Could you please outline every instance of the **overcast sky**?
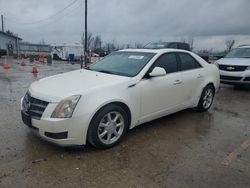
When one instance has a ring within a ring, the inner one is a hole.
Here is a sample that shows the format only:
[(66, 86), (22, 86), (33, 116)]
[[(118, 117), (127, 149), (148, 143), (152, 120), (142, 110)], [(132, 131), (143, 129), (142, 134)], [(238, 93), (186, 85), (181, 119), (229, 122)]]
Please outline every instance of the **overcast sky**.
[[(190, 38), (194, 37), (194, 47), (200, 49), (221, 49), (225, 48), (225, 39), (236, 39), (237, 44), (250, 43), (250, 0), (207, 0), (205, 1), (199, 0), (106, 0), (89, 0), (89, 23), (88, 27), (90, 32), (101, 35), (104, 41), (114, 41), (119, 44), (134, 44), (135, 42), (145, 44), (152, 41), (179, 41), (183, 38)], [(5, 29), (9, 29), (20, 36), (23, 40), (31, 42), (39, 42), (43, 39), (49, 43), (67, 43), (80, 42), (82, 33), (84, 28), (84, 0), (4, 0), (0, 0), (0, 13), (5, 15)], [(64, 8), (73, 2), (75, 2), (65, 10)]]

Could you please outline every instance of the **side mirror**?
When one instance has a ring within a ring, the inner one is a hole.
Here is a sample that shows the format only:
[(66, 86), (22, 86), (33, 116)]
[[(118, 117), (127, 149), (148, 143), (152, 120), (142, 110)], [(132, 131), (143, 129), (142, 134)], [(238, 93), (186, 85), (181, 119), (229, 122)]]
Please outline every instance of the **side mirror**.
[(148, 74), (152, 77), (156, 77), (165, 76), (167, 74), (165, 70), (165, 69), (159, 67), (155, 67), (152, 71), (152, 72)]

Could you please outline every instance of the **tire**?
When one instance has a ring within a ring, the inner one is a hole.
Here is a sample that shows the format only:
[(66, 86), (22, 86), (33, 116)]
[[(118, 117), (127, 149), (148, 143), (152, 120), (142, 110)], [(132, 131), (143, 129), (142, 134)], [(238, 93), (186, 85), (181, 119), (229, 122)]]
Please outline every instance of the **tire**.
[(215, 90), (213, 86), (211, 85), (207, 85), (203, 90), (197, 107), (196, 108), (197, 111), (203, 112), (208, 111), (211, 106), (212, 105), (215, 93)]
[(107, 149), (112, 147), (119, 143), (125, 134), (129, 125), (128, 116), (125, 110), (121, 107), (118, 105), (113, 104), (106, 106), (99, 110), (93, 118), (90, 124), (87, 138), (89, 143), (95, 147), (101, 149)]

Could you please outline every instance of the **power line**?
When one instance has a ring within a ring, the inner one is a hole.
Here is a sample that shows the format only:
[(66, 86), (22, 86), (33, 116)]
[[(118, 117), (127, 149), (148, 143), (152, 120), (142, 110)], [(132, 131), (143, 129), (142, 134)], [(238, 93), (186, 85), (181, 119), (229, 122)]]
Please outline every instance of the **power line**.
[(5, 19), (10, 21), (11, 22), (18, 24), (27, 24), (27, 25), (40, 23), (45, 21), (49, 20), (59, 14), (63, 12), (67, 9), (74, 5), (78, 0), (75, 0), (73, 1), (65, 7), (62, 9), (61, 9), (55, 13), (46, 18), (39, 20), (31, 22), (20, 22), (5, 16)]
[[(61, 23), (59, 22), (63, 21), (61, 20), (67, 16), (72, 15), (78, 11), (81, 7), (79, 6), (69, 11), (65, 12), (61, 15), (59, 16), (61, 17), (56, 17), (53, 19), (47, 22), (44, 22), (36, 25), (32, 24), (34, 25), (29, 24), (31, 25), (25, 25), (25, 27), (22, 27), (22, 30), (30, 30), (31, 28), (33, 29), (46, 28), (44, 27), (49, 28), (47, 27), (53, 25), (54, 27), (56, 23), (57, 24), (61, 25)], [(69, 26), (64, 22), (65, 27)], [(15, 26), (11, 26), (15, 28)]]

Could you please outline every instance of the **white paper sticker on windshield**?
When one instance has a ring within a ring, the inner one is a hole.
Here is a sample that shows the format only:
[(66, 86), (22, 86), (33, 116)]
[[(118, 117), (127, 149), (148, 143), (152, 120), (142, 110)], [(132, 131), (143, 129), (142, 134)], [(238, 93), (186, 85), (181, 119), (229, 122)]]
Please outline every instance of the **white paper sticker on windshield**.
[(144, 58), (144, 56), (134, 55), (132, 55), (127, 58), (132, 59), (140, 60)]
[(157, 47), (160, 48), (164, 48), (166, 46), (162, 44), (157, 44)]

